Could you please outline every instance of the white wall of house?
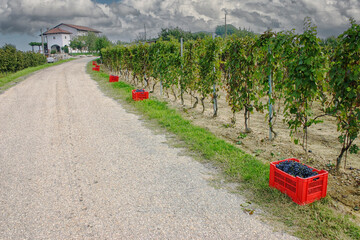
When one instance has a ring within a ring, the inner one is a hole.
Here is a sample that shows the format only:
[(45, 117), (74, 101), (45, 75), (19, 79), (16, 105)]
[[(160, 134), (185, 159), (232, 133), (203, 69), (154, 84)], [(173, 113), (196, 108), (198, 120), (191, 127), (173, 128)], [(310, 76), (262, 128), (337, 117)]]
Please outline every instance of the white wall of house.
[(69, 46), (70, 45), (71, 35), (72, 34), (61, 34), (62, 36), (63, 46)]
[(72, 33), (71, 35), (71, 39), (77, 36), (78, 32), (78, 30), (74, 28), (70, 27), (66, 25), (65, 25), (62, 24), (57, 27), (59, 28)]
[(49, 51), (51, 51), (51, 47), (54, 45), (56, 45), (60, 46), (60, 48), (64, 47), (65, 45), (69, 46), (71, 38), (71, 34), (49, 34), (47, 35), (48, 47)]
[(83, 36), (88, 34), (88, 32), (86, 31), (78, 31), (77, 34), (77, 36)]

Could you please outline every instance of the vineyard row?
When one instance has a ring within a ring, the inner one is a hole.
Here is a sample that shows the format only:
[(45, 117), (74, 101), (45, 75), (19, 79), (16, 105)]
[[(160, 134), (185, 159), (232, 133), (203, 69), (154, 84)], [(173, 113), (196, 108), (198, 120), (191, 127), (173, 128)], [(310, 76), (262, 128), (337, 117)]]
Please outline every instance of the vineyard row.
[[(136, 44), (128, 46), (115, 46), (102, 49), (101, 53), (104, 64), (112, 71), (126, 76), (129, 81), (140, 83), (144, 82), (145, 86), (154, 86), (159, 83), (162, 89), (180, 88), (180, 102), (184, 103), (183, 94), (188, 93), (196, 99), (194, 108), (200, 100), (204, 111), (204, 99), (211, 97), (214, 107), (214, 116), (217, 116), (217, 93), (220, 87), (225, 88), (227, 95), (227, 101), (233, 113), (244, 111), (245, 130), (248, 130), (250, 115), (254, 110), (262, 112), (268, 111), (270, 133), (276, 134), (273, 128), (272, 120), (276, 115), (273, 105), (278, 101), (282, 101), (284, 105), (283, 113), (292, 137), (301, 135), (301, 140), (294, 138), (295, 143), (301, 143), (305, 151), (307, 150), (307, 138), (308, 130), (312, 125), (320, 122), (322, 116), (330, 115), (337, 119), (339, 139), (342, 148), (337, 159), (337, 170), (345, 152), (356, 153), (360, 150), (354, 143), (360, 132), (360, 27), (354, 20), (350, 21), (350, 27), (338, 37), (336, 45), (320, 46), (315, 26), (307, 19), (304, 23), (304, 33), (296, 34), (292, 31), (275, 33), (268, 30), (258, 37), (230, 37), (226, 39), (209, 37), (201, 40), (181, 42), (175, 40), (165, 41), (160, 40), (152, 44)], [(322, 107), (322, 113), (316, 116), (312, 110), (314, 102), (320, 102)], [(268, 97), (267, 103), (260, 100)]]
[(14, 72), (30, 67), (32, 67), (47, 63), (46, 62), (46, 57), (43, 55), (38, 53), (28, 52), (24, 52), (17, 50), (14, 46), (10, 45), (6, 45), (1, 48), (0, 49), (0, 73)]

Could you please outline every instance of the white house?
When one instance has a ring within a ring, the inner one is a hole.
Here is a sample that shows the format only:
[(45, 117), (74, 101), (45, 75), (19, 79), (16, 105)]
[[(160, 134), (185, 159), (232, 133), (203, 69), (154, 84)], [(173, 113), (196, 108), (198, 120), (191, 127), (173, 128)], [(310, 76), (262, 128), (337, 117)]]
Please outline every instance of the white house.
[(58, 51), (56, 52), (61, 52), (63, 47), (68, 46), (70, 51), (74, 51), (69, 47), (70, 43), (71, 40), (78, 36), (86, 35), (90, 32), (97, 34), (101, 33), (100, 31), (87, 27), (76, 25), (62, 23), (54, 27), (43, 33), (44, 37), (44, 42), (46, 42), (48, 47), (49, 51), (54, 50)]

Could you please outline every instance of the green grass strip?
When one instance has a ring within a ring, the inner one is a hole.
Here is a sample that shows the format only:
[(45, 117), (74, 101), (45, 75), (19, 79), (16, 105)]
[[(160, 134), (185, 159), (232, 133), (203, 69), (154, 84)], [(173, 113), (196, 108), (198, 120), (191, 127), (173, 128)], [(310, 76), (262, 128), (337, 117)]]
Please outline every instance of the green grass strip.
[(71, 59), (61, 60), (54, 63), (48, 63), (34, 67), (30, 67), (19, 71), (14, 73), (7, 74), (6, 76), (0, 77), (0, 90), (4, 91), (14, 85), (10, 83), (12, 83), (18, 80), (19, 80), (20, 77), (23, 77), (32, 73), (39, 70), (54, 66), (70, 61), (74, 60), (76, 58), (69, 58)]
[(290, 198), (278, 191), (269, 187), (269, 165), (262, 162), (251, 155), (247, 154), (236, 146), (217, 137), (210, 132), (200, 127), (194, 125), (188, 120), (184, 119), (178, 111), (170, 108), (166, 103), (153, 98), (142, 101), (133, 101), (131, 97), (131, 90), (135, 88), (125, 82), (109, 83), (109, 75), (103, 72), (97, 72), (91, 71), (91, 64), (89, 63), (86, 70), (91, 74), (92, 78), (98, 82), (101, 89), (110, 96), (121, 101), (131, 108), (147, 118), (153, 120), (169, 132), (175, 134), (185, 145), (190, 151), (195, 153), (207, 161), (221, 168), (227, 180), (239, 183), (239, 192), (250, 200), (258, 205), (268, 213), (266, 220), (271, 221), (275, 224), (283, 223), (291, 234), (304, 239), (360, 239), (360, 227), (353, 222), (353, 217), (348, 215), (344, 216), (336, 211), (336, 203), (329, 197), (304, 206), (300, 206), (292, 202)]
[(71, 56), (80, 56), (82, 55), (91, 56), (89, 55), (94, 56), (100, 56), (100, 53), (93, 53), (89, 52), (91, 53), (70, 53)]

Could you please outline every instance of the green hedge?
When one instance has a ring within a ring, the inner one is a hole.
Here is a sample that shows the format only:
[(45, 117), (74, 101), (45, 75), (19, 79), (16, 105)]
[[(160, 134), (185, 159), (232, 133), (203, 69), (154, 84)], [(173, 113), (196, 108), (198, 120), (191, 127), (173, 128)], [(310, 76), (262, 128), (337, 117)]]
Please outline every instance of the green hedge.
[(19, 50), (17, 50), (14, 46), (7, 44), (0, 48), (0, 71), (1, 73), (10, 72), (16, 72), (23, 69), (40, 65), (46, 63), (46, 57), (43, 55), (38, 53), (28, 52), (23, 52)]

